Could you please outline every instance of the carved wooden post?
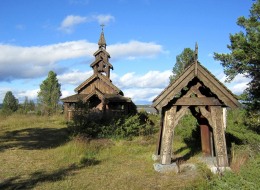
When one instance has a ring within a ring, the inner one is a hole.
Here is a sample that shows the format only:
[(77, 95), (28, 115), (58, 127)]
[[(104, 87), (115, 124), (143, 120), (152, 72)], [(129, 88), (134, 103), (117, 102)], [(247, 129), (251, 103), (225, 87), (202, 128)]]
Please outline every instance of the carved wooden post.
[(174, 124), (174, 118), (176, 111), (176, 106), (172, 106), (170, 110), (165, 111), (164, 121), (164, 125), (162, 137), (161, 155), (161, 164), (171, 164), (172, 145), (173, 138)]
[(163, 134), (163, 124), (164, 126), (163, 122), (164, 118), (164, 114), (162, 110), (160, 114), (161, 115), (160, 120), (160, 124), (159, 128), (160, 126), (159, 132), (159, 136), (156, 149), (155, 155), (158, 156), (160, 155), (162, 142)]
[(211, 110), (212, 122), (213, 131), (215, 147), (217, 158), (217, 163), (219, 167), (227, 167), (228, 165), (228, 159), (227, 155), (226, 142), (224, 128), (223, 116), (223, 112), (222, 107), (218, 106), (211, 106)]

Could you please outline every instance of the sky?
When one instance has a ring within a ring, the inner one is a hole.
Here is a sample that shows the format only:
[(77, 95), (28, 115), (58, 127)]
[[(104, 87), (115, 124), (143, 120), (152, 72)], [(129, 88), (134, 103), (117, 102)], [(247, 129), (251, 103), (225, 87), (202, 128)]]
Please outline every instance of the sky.
[(186, 48), (194, 49), (196, 41), (198, 45), (198, 61), (204, 66), (235, 94), (241, 94), (250, 80), (239, 74), (231, 83), (225, 83), (225, 76), (222, 65), (212, 57), (214, 53), (231, 53), (227, 47), (230, 43), (229, 36), (242, 30), (236, 23), (238, 17), (243, 16), (248, 17), (253, 1), (249, 0), (113, 0), (56, 0), (0, 0), (0, 103), (2, 102), (7, 91), (12, 91), (13, 95), (22, 103), (27, 96), (31, 100), (36, 100), (40, 85), (47, 77), (49, 71), (54, 71), (61, 85), (62, 97), (75, 94), (74, 89), (93, 74), (90, 64), (95, 60), (93, 54), (98, 48), (97, 44), (101, 33), (101, 24), (105, 24), (104, 31), (107, 47), (107, 51), (111, 56), (110, 62), (114, 68), (111, 73), (111, 81), (123, 91), (125, 96), (131, 98), (137, 104), (150, 104), (155, 97), (169, 84), (169, 77), (172, 73), (172, 69), (176, 61), (176, 57)]

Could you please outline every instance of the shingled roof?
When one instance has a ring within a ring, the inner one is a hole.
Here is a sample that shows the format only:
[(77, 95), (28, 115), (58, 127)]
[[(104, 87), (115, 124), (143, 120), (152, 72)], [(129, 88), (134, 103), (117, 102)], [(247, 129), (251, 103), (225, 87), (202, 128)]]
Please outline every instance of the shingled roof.
[(240, 107), (240, 103), (238, 101), (236, 96), (223, 84), (209, 71), (198, 62), (196, 60), (195, 62), (185, 69), (181, 75), (175, 79), (175, 81), (167, 86), (153, 101), (153, 105), (157, 110), (161, 110), (161, 108), (167, 105), (183, 88), (187, 86), (188, 83), (196, 77), (197, 78), (208, 88), (223, 102), (224, 102), (225, 106), (232, 108)]
[(69, 96), (62, 99), (60, 100), (67, 103), (73, 102), (77, 102), (87, 97), (89, 95), (87, 94), (75, 94), (70, 96)]
[(82, 83), (76, 88), (75, 89), (75, 90), (73, 91), (78, 92), (83, 88), (86, 86), (87, 86), (93, 81), (96, 79), (101, 79), (103, 81), (109, 86), (113, 89), (118, 93), (122, 93), (121, 90), (114, 85), (113, 84), (110, 80), (111, 79), (109, 79), (101, 74), (97, 73), (98, 74), (94, 74), (89, 78)]

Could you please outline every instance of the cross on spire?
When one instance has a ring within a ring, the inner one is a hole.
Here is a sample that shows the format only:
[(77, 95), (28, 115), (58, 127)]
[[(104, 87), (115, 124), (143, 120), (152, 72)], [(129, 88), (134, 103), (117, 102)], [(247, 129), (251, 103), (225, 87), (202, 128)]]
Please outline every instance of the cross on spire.
[(102, 29), (102, 33), (103, 31), (105, 24), (102, 24), (100, 25)]

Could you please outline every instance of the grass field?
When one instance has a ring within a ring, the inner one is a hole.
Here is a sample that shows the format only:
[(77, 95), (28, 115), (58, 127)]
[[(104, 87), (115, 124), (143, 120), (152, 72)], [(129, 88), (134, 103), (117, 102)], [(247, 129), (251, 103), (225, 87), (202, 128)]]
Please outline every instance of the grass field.
[[(152, 154), (154, 153), (157, 139), (157, 135), (146, 137), (137, 137), (131, 140), (98, 139), (92, 140), (88, 139), (83, 136), (70, 137), (68, 133), (66, 124), (62, 116), (44, 117), (29, 115), (12, 115), (12, 116), (0, 118), (0, 189), (58, 189), (117, 189), (207, 189), (207, 185), (212, 176), (208, 170), (202, 165), (198, 163), (195, 155), (184, 162), (187, 163), (191, 162), (197, 164), (197, 169), (193, 171), (183, 171), (179, 174), (171, 173), (159, 173), (153, 170), (153, 165)], [(180, 156), (187, 153), (189, 149), (185, 148), (185, 144), (177, 139), (174, 146), (175, 152), (179, 152)]]

